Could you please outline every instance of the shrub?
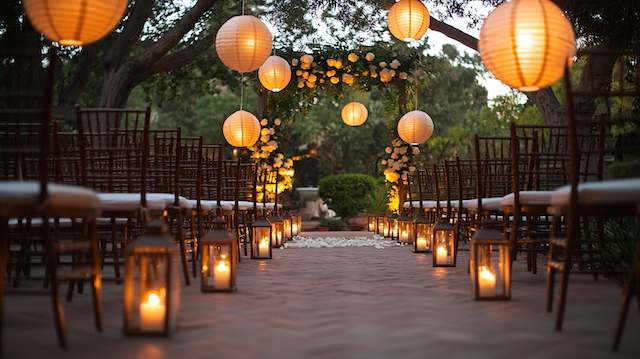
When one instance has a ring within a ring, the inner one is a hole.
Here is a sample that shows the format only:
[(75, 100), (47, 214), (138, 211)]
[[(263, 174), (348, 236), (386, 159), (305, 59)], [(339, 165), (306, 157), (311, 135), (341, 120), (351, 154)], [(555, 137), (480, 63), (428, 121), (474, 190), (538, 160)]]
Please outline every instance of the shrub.
[(339, 174), (325, 177), (320, 180), (319, 185), (319, 194), (328, 204), (330, 208), (336, 212), (336, 214), (342, 218), (348, 218), (364, 211), (370, 203), (370, 197), (375, 188), (375, 181), (373, 177), (362, 174)]
[(330, 218), (326, 219), (323, 219), (319, 222), (321, 227), (326, 227), (331, 231), (339, 231), (344, 230), (347, 226), (347, 224), (342, 220), (338, 218)]

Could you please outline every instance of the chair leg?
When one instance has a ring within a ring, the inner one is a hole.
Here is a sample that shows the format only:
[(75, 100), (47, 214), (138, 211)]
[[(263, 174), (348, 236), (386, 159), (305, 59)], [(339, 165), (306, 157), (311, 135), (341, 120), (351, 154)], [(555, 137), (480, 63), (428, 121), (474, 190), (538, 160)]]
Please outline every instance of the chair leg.
[(54, 321), (55, 328), (59, 346), (66, 348), (67, 345), (64, 312), (63, 305), (60, 300), (59, 293), (59, 283), (57, 277), (57, 266), (58, 258), (55, 252), (53, 244), (53, 240), (50, 236), (48, 225), (48, 218), (44, 217), (42, 227), (43, 244), (47, 252), (47, 259), (48, 274)]
[(625, 293), (622, 306), (620, 311), (613, 344), (612, 351), (618, 351), (619, 347), (624, 330), (626, 319), (631, 298), (635, 289), (634, 286), (635, 279), (633, 273), (632, 273), (625, 287)]
[(186, 252), (186, 248), (183, 234), (182, 229), (182, 216), (181, 209), (177, 207), (176, 211), (177, 215), (176, 216), (176, 229), (177, 227), (176, 233), (180, 251), (181, 255), (181, 262), (186, 285), (189, 286), (190, 284), (190, 280), (187, 261)]
[(95, 327), (98, 332), (102, 332), (102, 279), (100, 263), (101, 263), (98, 245), (96, 222), (94, 217), (94, 219), (89, 220), (88, 232), (88, 236), (91, 243), (91, 263), (93, 268), (92, 272), (91, 283)]
[(563, 326), (564, 316), (566, 305), (570, 272), (570, 257), (571, 253), (567, 252), (565, 262), (563, 267), (561, 285), (560, 292), (560, 296), (558, 306), (558, 310), (556, 319), (555, 328), (557, 331), (561, 331)]
[(0, 218), (0, 357), (3, 352), (3, 339), (4, 309), (4, 300), (5, 278), (8, 262), (8, 251), (9, 247), (8, 234), (8, 218)]

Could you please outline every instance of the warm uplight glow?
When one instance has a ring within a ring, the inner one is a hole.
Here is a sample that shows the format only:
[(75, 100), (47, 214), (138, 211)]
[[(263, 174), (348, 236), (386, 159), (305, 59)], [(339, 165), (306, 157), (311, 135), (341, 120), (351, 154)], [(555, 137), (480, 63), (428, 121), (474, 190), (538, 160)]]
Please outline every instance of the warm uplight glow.
[(270, 242), (268, 238), (262, 238), (259, 243), (259, 255), (262, 256), (268, 256), (269, 254), (269, 252)]
[(407, 143), (414, 145), (425, 143), (431, 136), (433, 132), (433, 122), (429, 115), (422, 111), (415, 110), (404, 115), (398, 122), (397, 129), (400, 138)]
[(47, 38), (64, 46), (77, 46), (86, 45), (101, 39), (110, 33), (118, 24), (122, 18), (127, 7), (128, 0), (95, 0), (91, 1), (81, 0), (66, 0), (62, 1), (44, 0), (23, 0), (22, 2), (26, 13), (32, 25)]
[(230, 266), (227, 260), (220, 260), (215, 267), (214, 272), (214, 287), (217, 289), (226, 289), (230, 287), (231, 277)]
[(235, 147), (245, 147), (252, 146), (259, 139), (261, 127), (257, 118), (252, 114), (243, 110), (241, 110), (234, 113), (226, 119), (223, 125), (223, 133), (226, 140), (229, 144)]
[(221, 26), (216, 36), (215, 46), (217, 54), (221, 61), (228, 67), (234, 70), (242, 73), (255, 71), (265, 62), (271, 53), (272, 47), (272, 35), (268, 28), (261, 20), (254, 16), (248, 15), (234, 16)]
[(576, 54), (575, 37), (572, 26), (561, 9), (550, 0), (512, 0), (497, 7), (486, 19), (481, 30), (479, 40), (479, 51), (484, 64), (494, 76), (505, 84), (524, 91), (534, 91), (549, 86), (562, 77), (566, 64)]
[(406, 42), (418, 41), (425, 35), (429, 27), (430, 21), (430, 16), (427, 8), (420, 0), (400, 0), (391, 7), (388, 14), (388, 27), (390, 32), (397, 38)]
[(286, 60), (278, 56), (270, 56), (259, 69), (258, 72), (259, 79), (262, 85), (267, 89), (273, 92), (278, 92), (284, 89), (290, 81), (291, 77), (291, 68)]
[(344, 106), (341, 112), (341, 116), (344, 123), (349, 126), (359, 126), (363, 124), (367, 119), (368, 115), (368, 111), (366, 107), (362, 104), (358, 102), (351, 102)]
[(419, 251), (425, 251), (428, 249), (427, 242), (428, 244), (427, 238), (423, 237), (424, 236), (419, 236), (416, 240), (416, 250)]
[(151, 291), (146, 296), (146, 300), (140, 304), (141, 329), (148, 331), (159, 331), (163, 330), (165, 318), (165, 306), (160, 297), (157, 293)]

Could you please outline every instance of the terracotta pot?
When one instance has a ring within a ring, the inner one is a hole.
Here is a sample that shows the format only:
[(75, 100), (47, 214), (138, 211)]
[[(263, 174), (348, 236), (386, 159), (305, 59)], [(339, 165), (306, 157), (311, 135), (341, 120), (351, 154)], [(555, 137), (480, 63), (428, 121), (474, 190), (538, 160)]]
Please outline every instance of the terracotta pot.
[(348, 223), (351, 230), (355, 230), (357, 231), (364, 230), (367, 226), (368, 216), (364, 215), (359, 215), (349, 219)]

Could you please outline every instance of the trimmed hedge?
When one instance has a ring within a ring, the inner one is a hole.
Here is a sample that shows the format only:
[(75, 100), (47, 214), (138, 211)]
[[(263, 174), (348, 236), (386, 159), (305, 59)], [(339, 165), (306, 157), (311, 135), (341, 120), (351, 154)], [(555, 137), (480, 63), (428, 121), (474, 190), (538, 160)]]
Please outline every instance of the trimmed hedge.
[(339, 174), (325, 177), (320, 180), (319, 185), (319, 196), (328, 203), (329, 208), (335, 211), (337, 215), (344, 219), (361, 213), (366, 210), (370, 203), (372, 193), (376, 187), (375, 180), (373, 177), (362, 174)]

